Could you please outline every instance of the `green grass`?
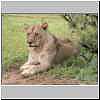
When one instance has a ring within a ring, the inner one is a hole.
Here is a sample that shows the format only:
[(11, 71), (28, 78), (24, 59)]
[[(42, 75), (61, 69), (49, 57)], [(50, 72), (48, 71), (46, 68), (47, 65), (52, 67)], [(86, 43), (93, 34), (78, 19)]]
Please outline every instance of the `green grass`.
[[(11, 65), (19, 63), (18, 68), (20, 67), (19, 65), (23, 64), (27, 59), (28, 54), (27, 50), (26, 41), (26, 35), (23, 30), (24, 30), (25, 24), (31, 25), (34, 24), (39, 24), (43, 22), (48, 22), (49, 26), (48, 31), (49, 31), (57, 36), (61, 37), (65, 37), (70, 38), (75, 42), (76, 42), (80, 40), (81, 34), (95, 31), (95, 29), (90, 27), (87, 29), (77, 34), (77, 33), (72, 34), (71, 32), (72, 30), (69, 25), (68, 22), (63, 19), (61, 15), (55, 14), (54, 15), (50, 14), (41, 14), (43, 15), (37, 14), (3, 14), (2, 17), (3, 17), (2, 21), (3, 25), (2, 34), (2, 51), (3, 67), (5, 67), (5, 69), (9, 70)], [(76, 57), (72, 57), (66, 61), (61, 65), (62, 64), (57, 65), (53, 68), (49, 70), (48, 69), (48, 74), (52, 75), (56, 77), (69, 77), (77, 79), (84, 81), (91, 82), (96, 82), (97, 80), (97, 55), (93, 55), (93, 57), (91, 61), (89, 62), (80, 56)], [(89, 61), (91, 53), (86, 50), (83, 49), (85, 48), (81, 48), (81, 52), (85, 54)]]

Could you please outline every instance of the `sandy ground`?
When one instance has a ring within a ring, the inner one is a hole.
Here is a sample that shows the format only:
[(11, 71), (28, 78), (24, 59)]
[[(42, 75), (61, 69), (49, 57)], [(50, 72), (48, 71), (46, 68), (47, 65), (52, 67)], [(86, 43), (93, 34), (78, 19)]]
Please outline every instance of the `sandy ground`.
[(14, 69), (10, 70), (10, 71), (5, 73), (2, 78), (2, 84), (5, 85), (79, 85), (80, 83), (80, 81), (73, 79), (71, 79), (67, 77), (63, 78), (59, 78), (51, 76), (50, 76), (46, 73), (41, 73), (34, 75), (30, 77), (25, 77), (21, 76), (21, 75), (18, 69)]

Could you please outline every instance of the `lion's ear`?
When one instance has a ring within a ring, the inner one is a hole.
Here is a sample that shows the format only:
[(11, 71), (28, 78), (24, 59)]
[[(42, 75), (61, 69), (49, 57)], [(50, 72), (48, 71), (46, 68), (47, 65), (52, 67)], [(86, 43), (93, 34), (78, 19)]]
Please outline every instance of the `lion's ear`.
[(47, 24), (46, 22), (42, 24), (41, 26), (45, 31), (48, 27), (48, 22)]

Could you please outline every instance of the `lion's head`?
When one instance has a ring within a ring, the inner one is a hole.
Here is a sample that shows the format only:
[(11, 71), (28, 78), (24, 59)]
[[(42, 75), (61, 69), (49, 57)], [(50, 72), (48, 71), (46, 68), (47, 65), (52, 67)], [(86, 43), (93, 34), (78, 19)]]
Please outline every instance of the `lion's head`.
[(43, 41), (43, 39), (46, 34), (46, 30), (48, 26), (48, 24), (46, 23), (44, 23), (40, 25), (33, 25), (26, 28), (25, 27), (25, 31), (27, 34), (27, 42), (30, 48), (31, 47), (39, 47)]

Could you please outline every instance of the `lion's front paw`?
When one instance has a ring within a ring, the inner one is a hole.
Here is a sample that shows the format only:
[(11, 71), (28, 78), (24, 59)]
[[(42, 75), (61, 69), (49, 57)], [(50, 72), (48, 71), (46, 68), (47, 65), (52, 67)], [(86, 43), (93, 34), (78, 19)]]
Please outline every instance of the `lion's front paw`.
[(30, 76), (36, 73), (36, 71), (34, 67), (32, 65), (32, 67), (25, 69), (21, 72), (21, 75), (26, 77), (29, 76)]
[(27, 65), (24, 65), (20, 67), (20, 71), (22, 71), (29, 68), (31, 66)]

